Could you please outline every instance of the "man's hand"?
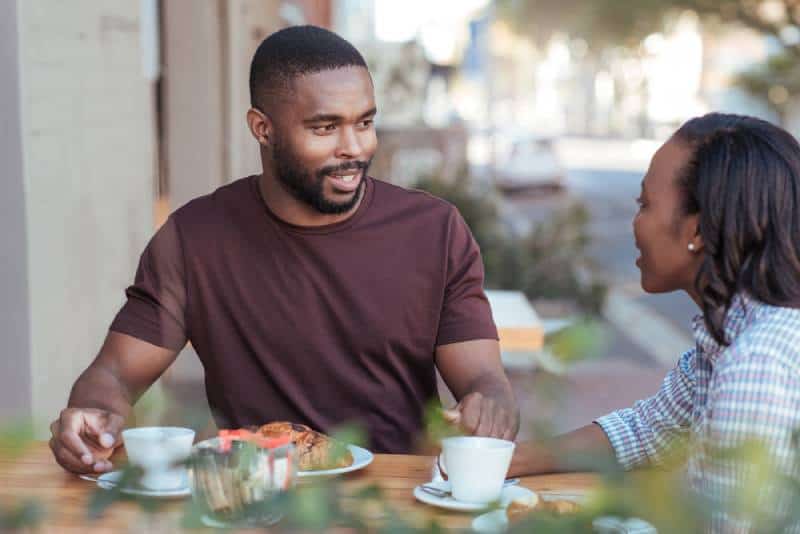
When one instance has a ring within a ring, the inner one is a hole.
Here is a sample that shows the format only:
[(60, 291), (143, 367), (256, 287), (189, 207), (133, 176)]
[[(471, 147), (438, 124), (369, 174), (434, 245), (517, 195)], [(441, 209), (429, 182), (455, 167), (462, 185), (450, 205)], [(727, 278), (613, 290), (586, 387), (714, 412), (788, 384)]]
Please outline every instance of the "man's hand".
[(458, 424), (468, 433), (475, 436), (492, 437), (508, 440), (512, 440), (516, 437), (519, 426), (519, 416), (517, 407), (513, 399), (506, 399), (499, 397), (486, 396), (479, 392), (474, 392), (465, 396), (454, 409), (445, 411), (444, 416), (447, 421), (453, 424)]
[(68, 406), (52, 424), (50, 446), (58, 463), (68, 470), (76, 473), (105, 472), (112, 468), (109, 458), (120, 442), (121, 431), (133, 405), (142, 393), (170, 366), (177, 356), (177, 350), (159, 347), (126, 334), (110, 331), (97, 357), (81, 375), (73, 386), (69, 399)]
[(121, 432), (125, 421), (122, 416), (105, 410), (92, 409), (66, 408), (50, 426), (52, 436), (49, 443), (55, 457), (59, 464), (67, 470), (77, 473), (105, 472), (111, 470), (112, 465), (109, 459), (114, 450), (121, 442)]

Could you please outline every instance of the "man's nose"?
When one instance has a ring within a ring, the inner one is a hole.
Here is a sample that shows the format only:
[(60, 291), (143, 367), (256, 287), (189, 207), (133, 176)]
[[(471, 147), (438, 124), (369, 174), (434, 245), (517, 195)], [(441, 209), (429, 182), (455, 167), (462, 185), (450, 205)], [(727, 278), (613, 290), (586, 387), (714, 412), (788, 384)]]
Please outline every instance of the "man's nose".
[(336, 157), (343, 159), (356, 159), (362, 156), (363, 152), (363, 146), (358, 134), (353, 127), (344, 127), (339, 138), (339, 143), (337, 147)]

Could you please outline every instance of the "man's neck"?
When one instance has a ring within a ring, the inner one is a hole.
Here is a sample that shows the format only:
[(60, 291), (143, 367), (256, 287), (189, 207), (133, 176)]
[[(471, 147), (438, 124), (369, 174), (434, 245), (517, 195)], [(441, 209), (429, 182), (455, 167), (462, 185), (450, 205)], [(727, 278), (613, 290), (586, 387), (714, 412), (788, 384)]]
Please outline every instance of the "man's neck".
[(299, 200), (289, 193), (279, 182), (277, 178), (264, 173), (258, 177), (258, 183), (261, 196), (268, 209), (276, 216), (283, 221), (296, 226), (312, 227), (329, 225), (345, 221), (351, 217), (358, 209), (363, 198), (366, 185), (362, 186), (362, 193), (357, 203), (347, 212), (340, 214), (327, 214), (321, 213), (306, 203)]

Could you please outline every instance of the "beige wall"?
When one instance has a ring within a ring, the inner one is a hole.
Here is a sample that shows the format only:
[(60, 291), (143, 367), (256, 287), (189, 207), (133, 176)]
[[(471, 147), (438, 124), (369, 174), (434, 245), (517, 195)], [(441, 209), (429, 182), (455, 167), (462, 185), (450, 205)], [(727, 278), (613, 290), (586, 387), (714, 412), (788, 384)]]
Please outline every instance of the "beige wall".
[(0, 11), (0, 77), (0, 161), (0, 241), (3, 251), (0, 255), (0, 335), (0, 359), (3, 363), (3, 372), (0, 376), (0, 421), (9, 417), (25, 417), (30, 415), (31, 388), (29, 354), (30, 343), (29, 334), (28, 270), (27, 265), (27, 231), (25, 221), (24, 180), (20, 112), (19, 108), (20, 98), (16, 5), (13, 1), (4, 3)]
[(130, 282), (141, 251), (151, 233), (155, 166), (153, 88), (143, 75), (140, 45), (139, 3), (128, 0), (19, 0), (17, 4), (22, 154), (24, 163), (24, 198), (27, 245), (31, 397), (32, 413), (44, 422), (65, 405), (71, 383), (93, 358), (113, 316), (124, 299), (123, 290)]
[(212, 191), (224, 182), (226, 164), (225, 153), (221, 148), (224, 144), (224, 102), (221, 81), (224, 70), (222, 62), (222, 43), (224, 36), (220, 23), (220, 17), (225, 5), (219, 0), (162, 0), (164, 44), (164, 70), (163, 75), (165, 160), (171, 210), (176, 209), (195, 197)]
[(247, 130), (245, 115), (249, 105), (249, 63), (256, 48), (264, 37), (281, 27), (278, 15), (280, 0), (163, 0), (165, 136), (170, 205), (173, 210), (194, 198), (212, 191), (221, 184), (261, 171), (257, 146)]
[(227, 132), (229, 156), (228, 180), (232, 180), (261, 171), (260, 157), (257, 144), (248, 130), (246, 122), (246, 112), (250, 108), (249, 87), (249, 68), (252, 57), (262, 40), (283, 26), (279, 16), (279, 0), (230, 0), (227, 5), (226, 29), (227, 41), (226, 69), (228, 74), (228, 86)]

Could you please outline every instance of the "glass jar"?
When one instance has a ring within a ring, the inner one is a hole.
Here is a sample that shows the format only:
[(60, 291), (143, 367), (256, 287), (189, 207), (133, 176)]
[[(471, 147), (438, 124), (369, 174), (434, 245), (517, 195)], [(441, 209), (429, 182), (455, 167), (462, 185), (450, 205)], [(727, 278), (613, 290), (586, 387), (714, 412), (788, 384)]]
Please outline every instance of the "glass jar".
[(204, 514), (203, 521), (211, 526), (255, 527), (272, 525), (279, 521), (284, 514), (282, 494), (294, 486), (297, 475), (297, 457), (292, 443), (276, 447), (262, 447), (250, 442), (235, 440), (228, 442), (216, 438), (196, 447), (190, 460), (190, 467), (192, 494), (196, 504)]

